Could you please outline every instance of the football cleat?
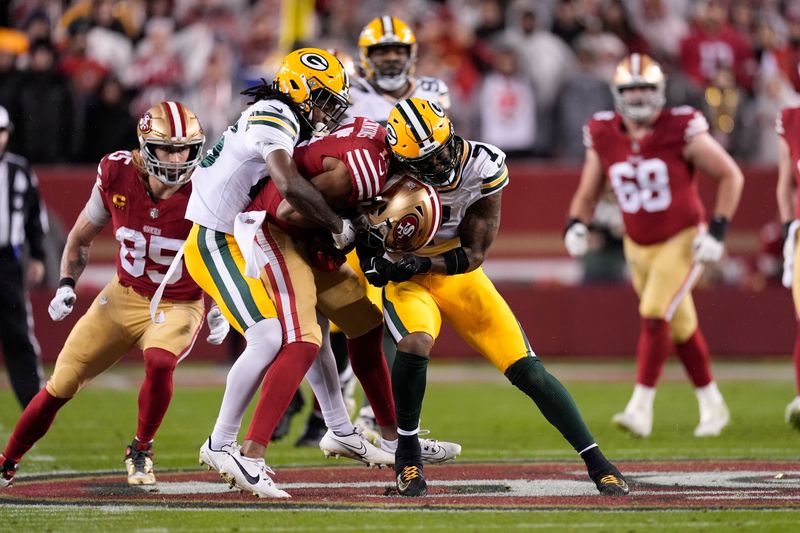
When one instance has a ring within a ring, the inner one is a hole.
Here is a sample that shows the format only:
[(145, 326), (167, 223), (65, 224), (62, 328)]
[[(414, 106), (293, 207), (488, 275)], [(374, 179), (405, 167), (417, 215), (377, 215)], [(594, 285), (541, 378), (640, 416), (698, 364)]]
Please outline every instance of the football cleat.
[(221, 445), (218, 450), (213, 448), (210, 435), (199, 450), (199, 462), (201, 466), (206, 466), (208, 470), (213, 470), (219, 472), (223, 460), (231, 453), (238, 452), (239, 448), (238, 443), (234, 442)]
[(421, 497), (427, 495), (427, 485), (423, 473), (422, 465), (406, 465), (397, 471), (397, 488), (399, 495), (407, 497)]
[(646, 438), (652, 433), (653, 417), (652, 410), (639, 409), (631, 410), (626, 409), (624, 412), (615, 414), (612, 418), (612, 421), (615, 426), (629, 433), (633, 436), (641, 438)]
[(279, 421), (270, 439), (272, 441), (278, 441), (287, 435), (289, 431), (292, 418), (301, 411), (304, 406), (305, 402), (302, 395), (298, 389), (293, 397), (285, 412)]
[(375, 446), (370, 442), (360, 433), (356, 431), (350, 435), (344, 436), (336, 435), (332, 430), (328, 430), (319, 442), (319, 446), (326, 457), (345, 457), (357, 460), (365, 464), (370, 467), (378, 467), (390, 465), (394, 465), (395, 461), (395, 456)]
[(454, 459), (461, 454), (462, 447), (459, 444), (445, 441), (440, 441), (433, 439), (419, 439), (421, 450), (421, 455), (423, 463), (432, 464), (440, 464)]
[(152, 485), (156, 483), (156, 480), (153, 467), (153, 460), (152, 443), (141, 443), (135, 437), (126, 450), (125, 463), (127, 471), (127, 481), (129, 485)]
[(722, 430), (729, 424), (730, 418), (730, 413), (724, 401), (720, 397), (720, 401), (709, 405), (705, 405), (701, 408), (700, 421), (694, 431), (694, 437), (714, 437), (719, 436)]
[(230, 487), (236, 487), (244, 492), (251, 493), (261, 498), (291, 498), (289, 494), (277, 487), (270, 476), (276, 473), (266, 464), (263, 458), (249, 458), (241, 455), (238, 449), (229, 453), (223, 458), (219, 473), (229, 483)]
[(359, 415), (354, 422), (357, 431), (363, 435), (368, 440), (374, 444), (378, 444), (381, 438), (380, 429), (371, 406), (361, 407)]
[(313, 447), (318, 446), (323, 436), (324, 436), (328, 429), (322, 416), (316, 412), (312, 412), (307, 420), (304, 432), (293, 445), (296, 447)]
[(785, 422), (791, 427), (797, 430), (800, 430), (800, 395), (787, 405), (785, 412)]
[(16, 473), (17, 466), (14, 462), (7, 458), (2, 454), (0, 454), (0, 488), (10, 487), (13, 483), (13, 479)]
[(626, 481), (622, 475), (616, 467), (609, 462), (606, 467), (598, 470), (594, 473), (590, 472), (590, 477), (595, 483), (597, 488), (601, 495), (615, 497), (628, 495), (630, 491)]

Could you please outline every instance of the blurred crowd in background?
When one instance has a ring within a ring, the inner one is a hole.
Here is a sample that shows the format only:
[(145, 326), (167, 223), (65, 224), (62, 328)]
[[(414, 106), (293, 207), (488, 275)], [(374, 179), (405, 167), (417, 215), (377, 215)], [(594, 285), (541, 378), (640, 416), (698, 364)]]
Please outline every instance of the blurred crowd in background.
[(459, 133), (498, 145), (512, 156), (580, 161), (583, 154), (581, 127), (594, 112), (614, 106), (608, 87), (615, 63), (628, 52), (648, 53), (663, 65), (669, 77), (667, 92), (669, 105), (690, 104), (703, 110), (722, 144), (740, 160), (770, 164), (776, 161), (775, 115), (782, 107), (799, 103), (800, 0), (415, 0), (390, 2), (373, 0), (8, 0), (0, 2), (0, 103), (9, 109), (16, 127), (11, 148), (37, 163), (95, 162), (106, 152), (135, 146), (135, 119), (153, 103), (165, 99), (180, 99), (199, 114), (211, 143), (244, 108), (238, 91), (262, 77), (270, 78), (282, 55), (302, 43), (334, 49), (358, 61), (357, 37), (368, 20), (387, 13), (398, 16), (414, 27), (419, 46), (416, 75), (440, 77), (450, 86), (453, 104), (451, 113)]

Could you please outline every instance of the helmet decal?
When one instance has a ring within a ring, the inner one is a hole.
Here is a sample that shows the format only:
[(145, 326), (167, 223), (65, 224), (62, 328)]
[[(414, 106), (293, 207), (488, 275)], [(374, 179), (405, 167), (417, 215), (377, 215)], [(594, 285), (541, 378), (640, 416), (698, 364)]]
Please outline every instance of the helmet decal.
[(330, 66), (327, 60), (319, 54), (315, 53), (305, 53), (300, 56), (300, 61), (306, 66), (312, 69), (320, 71), (325, 71)]
[(431, 109), (436, 115), (440, 117), (444, 117), (445, 115), (444, 111), (436, 102), (430, 101), (429, 100), (429, 105)]
[(152, 128), (152, 116), (149, 111), (144, 113), (140, 119), (138, 125), (139, 130), (143, 133), (149, 133)]
[(392, 124), (386, 124), (386, 138), (387, 142), (391, 145), (396, 145), (398, 141), (398, 137), (394, 127)]
[(414, 214), (408, 214), (398, 221), (393, 230), (393, 238), (397, 246), (401, 248), (409, 242), (416, 232), (420, 222), (418, 217)]

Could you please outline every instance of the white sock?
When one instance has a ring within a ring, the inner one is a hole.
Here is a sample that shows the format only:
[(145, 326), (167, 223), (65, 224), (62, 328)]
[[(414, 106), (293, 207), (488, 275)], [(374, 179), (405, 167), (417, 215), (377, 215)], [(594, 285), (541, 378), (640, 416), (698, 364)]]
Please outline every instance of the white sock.
[(211, 437), (213, 446), (218, 449), (223, 445), (236, 441), (244, 413), (263, 379), (269, 365), (275, 358), (282, 345), (282, 328), (278, 319), (267, 319), (259, 322), (247, 329), (244, 335), (248, 345), (231, 368), (227, 376), (225, 390), (219, 413)]
[(638, 410), (652, 411), (656, 390), (655, 388), (636, 383), (633, 393), (624, 411), (640, 411)]
[(342, 394), (335, 358), (330, 345), (329, 334), (329, 320), (317, 312), (318, 322), (322, 331), (323, 343), (317, 356), (307, 373), (306, 377), (320, 405), (321, 412), (327, 427), (339, 436), (353, 435), (355, 429), (350, 419)]
[(724, 400), (715, 381), (711, 381), (709, 384), (703, 387), (699, 387), (694, 390), (699, 403), (702, 404), (724, 403)]
[(390, 440), (384, 439), (386, 438), (381, 438), (380, 444), (380, 448), (385, 451), (389, 453), (395, 453), (397, 449), (398, 443), (398, 439)]

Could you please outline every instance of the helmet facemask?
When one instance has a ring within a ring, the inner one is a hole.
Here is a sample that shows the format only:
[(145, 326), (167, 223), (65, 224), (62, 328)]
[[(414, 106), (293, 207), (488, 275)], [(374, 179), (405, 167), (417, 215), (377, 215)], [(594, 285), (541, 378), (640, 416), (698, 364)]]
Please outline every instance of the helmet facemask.
[(456, 136), (451, 132), (450, 136), (447, 141), (423, 157), (413, 160), (409, 159), (401, 160), (405, 165), (418, 179), (435, 187), (447, 187), (455, 181), (457, 163), (460, 157), (460, 145), (457, 141)]
[[(323, 136), (330, 133), (340, 126), (341, 122), (345, 115), (350, 103), (339, 95), (325, 88), (313, 88), (316, 84), (313, 79), (307, 83), (311, 89), (310, 94), (308, 120), (314, 136)], [(314, 111), (315, 109), (319, 111), (316, 118)], [(318, 120), (320, 114), (323, 120)]]
[[(406, 86), (413, 72), (413, 68), (416, 58), (414, 46), (404, 44), (390, 43), (370, 47), (366, 60), (373, 74), (373, 78), (376, 84), (380, 89), (390, 92), (400, 90)], [(388, 60), (383, 64), (379, 66), (372, 58), (373, 52), (378, 49), (386, 49), (390, 47), (397, 47), (405, 49), (407, 52), (406, 61), (402, 61)]]
[[(169, 186), (179, 186), (188, 182), (194, 169), (200, 162), (203, 156), (202, 152), (203, 140), (185, 144), (178, 144), (167, 142), (145, 141), (143, 138), (139, 144), (145, 170), (159, 181)], [(189, 153), (185, 162), (173, 162), (159, 160), (155, 150), (160, 147), (176, 150), (189, 149)]]
[[(618, 85), (611, 86), (616, 109), (622, 116), (636, 123), (646, 123), (658, 114), (664, 106), (666, 101), (664, 83), (652, 84), (640, 83), (642, 84)], [(641, 89), (634, 93), (633, 89)]]

